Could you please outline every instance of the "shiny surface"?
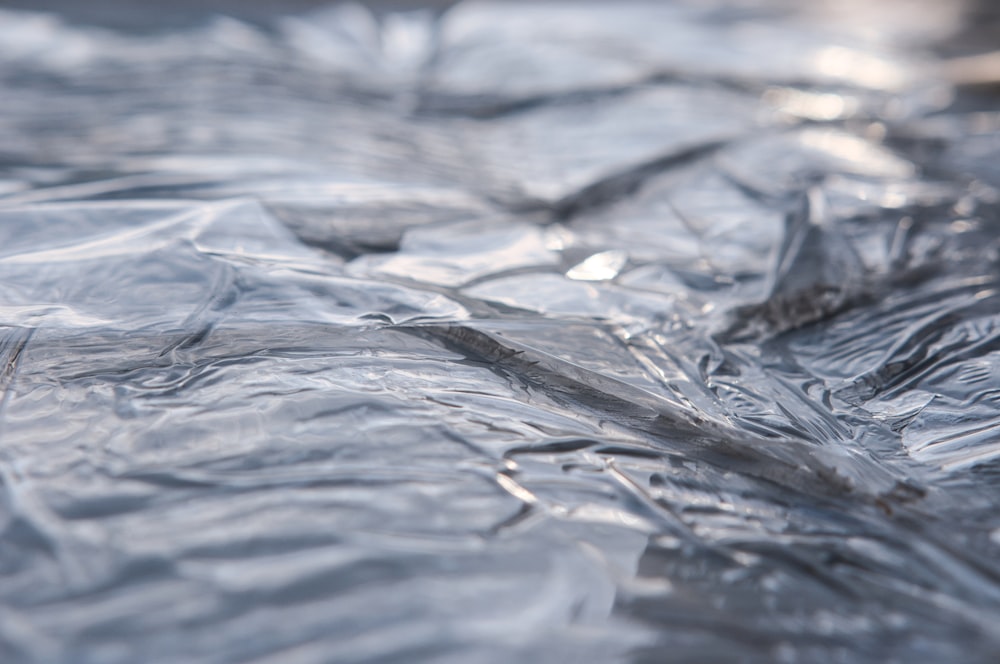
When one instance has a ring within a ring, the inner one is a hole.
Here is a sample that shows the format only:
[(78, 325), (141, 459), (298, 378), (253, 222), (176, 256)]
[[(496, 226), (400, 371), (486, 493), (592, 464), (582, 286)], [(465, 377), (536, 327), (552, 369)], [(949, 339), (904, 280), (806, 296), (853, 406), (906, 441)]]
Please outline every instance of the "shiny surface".
[(750, 5), (733, 3), (465, 3), (445, 13), (371, 14), (356, 5), (275, 17), (263, 27), (225, 17), (151, 36), (69, 24), (52, 15), (0, 12), (0, 658), (4, 662), (829, 662), (996, 661), (1000, 654), (1000, 514), (1000, 334), (1000, 173), (993, 158), (1000, 130), (996, 111), (961, 112), (930, 44), (962, 22), (957, 4), (898, 14), (868, 3)]

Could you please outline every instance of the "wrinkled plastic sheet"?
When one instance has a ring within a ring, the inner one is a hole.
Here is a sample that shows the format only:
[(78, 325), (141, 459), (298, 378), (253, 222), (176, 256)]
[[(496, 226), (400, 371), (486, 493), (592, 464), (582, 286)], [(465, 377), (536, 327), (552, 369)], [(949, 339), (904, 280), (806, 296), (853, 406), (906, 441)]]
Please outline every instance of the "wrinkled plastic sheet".
[(1000, 656), (1000, 295), (998, 290), (1000, 114), (959, 111), (932, 45), (957, 27), (959, 6), (777, 3), (462, 4), (446, 12), (373, 13), (352, 5), (278, 17), (263, 26), (220, 16), (194, 27), (141, 35), (68, 23), (51, 14), (0, 12), (0, 658), (5, 662), (824, 662), (996, 662)]

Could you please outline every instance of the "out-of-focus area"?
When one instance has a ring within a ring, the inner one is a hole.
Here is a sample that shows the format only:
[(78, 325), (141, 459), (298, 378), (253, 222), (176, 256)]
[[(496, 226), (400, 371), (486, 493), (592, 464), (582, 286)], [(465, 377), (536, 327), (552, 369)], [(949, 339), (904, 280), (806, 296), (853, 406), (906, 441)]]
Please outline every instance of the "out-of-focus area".
[[(193, 25), (212, 15), (224, 15), (252, 22), (266, 22), (279, 15), (300, 13), (338, 3), (327, 0), (179, 0), (168, 3), (150, 3), (137, 0), (88, 0), (81, 2), (69, 0), (4, 0), (0, 6), (15, 9), (55, 12), (71, 21), (125, 30), (157, 31)], [(433, 8), (442, 9), (455, 4), (455, 0), (369, 0), (359, 3), (378, 11), (394, 11)]]
[[(1000, 46), (997, 36), (1000, 8), (990, 0), (889, 0), (876, 3), (857, 0), (822, 0), (804, 5), (790, 0), (738, 0), (724, 5), (750, 10), (770, 7), (803, 10), (816, 16), (817, 20), (833, 20), (867, 30), (896, 30), (919, 25), (922, 32), (930, 29), (944, 36), (957, 37), (947, 46), (957, 51), (966, 51), (973, 48), (988, 49)], [(177, 0), (164, 4), (152, 4), (135, 0), (88, 0), (84, 2), (69, 0), (2, 0), (0, 6), (15, 9), (55, 12), (72, 21), (123, 29), (159, 30), (197, 22), (215, 13), (252, 21), (267, 20), (277, 15), (298, 13), (334, 4), (327, 0)], [(359, 3), (378, 11), (400, 11), (429, 8), (443, 9), (456, 4), (457, 0), (363, 0)], [(591, 4), (614, 5), (606, 0), (579, 0), (573, 4), (582, 7)]]

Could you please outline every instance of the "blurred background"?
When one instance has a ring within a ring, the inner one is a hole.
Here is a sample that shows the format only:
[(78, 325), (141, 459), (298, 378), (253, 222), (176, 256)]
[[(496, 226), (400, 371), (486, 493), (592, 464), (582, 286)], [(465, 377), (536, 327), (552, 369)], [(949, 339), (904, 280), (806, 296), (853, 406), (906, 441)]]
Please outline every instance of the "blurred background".
[[(132, 0), (3, 0), (0, 7), (57, 12), (71, 20), (122, 29), (151, 30), (179, 27), (195, 23), (212, 14), (222, 14), (253, 22), (265, 20), (275, 14), (296, 13), (338, 3), (327, 0), (179, 0), (168, 3), (151, 3)], [(400, 10), (430, 7), (440, 8), (455, 4), (454, 0), (370, 0), (360, 3), (378, 10)]]
[[(212, 14), (222, 14), (253, 22), (264, 21), (276, 14), (296, 13), (337, 3), (330, 0), (175, 0), (169, 3), (152, 3), (130, 0), (0, 0), (0, 7), (15, 9), (58, 12), (68, 20), (130, 30), (157, 30), (174, 28), (195, 23)], [(908, 14), (927, 11), (928, 6), (937, 5), (951, 12), (958, 11), (963, 17), (961, 31), (942, 44), (942, 48), (955, 51), (985, 50), (1000, 47), (1000, 4), (992, 0), (887, 0), (876, 3), (850, 1), (822, 0), (811, 4), (817, 11), (844, 13), (863, 11), (905, 21)], [(423, 8), (444, 8), (456, 4), (456, 0), (363, 0), (359, 3), (381, 12)], [(750, 7), (785, 5), (796, 6), (802, 4), (786, 0), (751, 0), (740, 3)], [(589, 0), (578, 0), (582, 5)]]
[[(337, 3), (330, 0), (175, 0), (169, 3), (151, 3), (132, 0), (0, 0), (0, 7), (57, 12), (68, 20), (130, 30), (157, 30), (174, 28), (195, 23), (212, 14), (222, 14), (253, 22), (266, 20), (276, 14), (296, 13)], [(927, 11), (928, 6), (937, 5), (952, 12), (957, 10), (963, 17), (961, 32), (941, 45), (946, 49), (960, 51), (1000, 48), (1000, 4), (992, 0), (888, 0), (876, 3), (850, 1), (823, 0), (811, 3), (817, 11), (844, 13), (863, 11), (905, 21), (908, 13)], [(364, 0), (359, 3), (381, 12), (423, 8), (444, 8), (456, 4), (456, 0)], [(750, 7), (785, 5), (796, 6), (802, 4), (786, 0), (752, 0), (740, 3)], [(589, 0), (578, 0), (583, 4)]]

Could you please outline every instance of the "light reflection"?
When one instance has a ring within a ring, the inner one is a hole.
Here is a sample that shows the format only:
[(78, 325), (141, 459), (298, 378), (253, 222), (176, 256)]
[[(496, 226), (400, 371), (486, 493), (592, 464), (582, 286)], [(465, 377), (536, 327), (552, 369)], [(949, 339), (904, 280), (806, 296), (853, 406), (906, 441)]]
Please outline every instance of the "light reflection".
[(829, 121), (851, 116), (857, 113), (859, 106), (858, 100), (834, 93), (821, 93), (798, 90), (791, 88), (783, 87), (779, 88), (771, 88), (764, 93), (763, 101), (769, 105), (773, 106), (779, 111), (795, 117), (819, 121)]
[(819, 73), (834, 79), (846, 81), (861, 85), (870, 89), (897, 90), (905, 86), (911, 78), (902, 67), (875, 55), (840, 46), (831, 46), (821, 50), (814, 58), (814, 66)]
[(583, 281), (600, 281), (609, 280), (617, 277), (626, 264), (628, 259), (627, 252), (619, 250), (610, 250), (595, 254), (578, 264), (567, 272), (567, 278)]
[(496, 474), (496, 480), (499, 486), (516, 498), (529, 505), (535, 504), (539, 501), (535, 495), (523, 487), (510, 477), (502, 473)]
[(946, 76), (954, 83), (961, 85), (995, 85), (1000, 83), (1000, 51), (953, 59), (944, 66)]
[(844, 161), (843, 167), (857, 173), (882, 177), (892, 177), (905, 178), (913, 176), (914, 168), (911, 163), (861, 138), (842, 132), (816, 129), (804, 131), (799, 136), (803, 145)]

